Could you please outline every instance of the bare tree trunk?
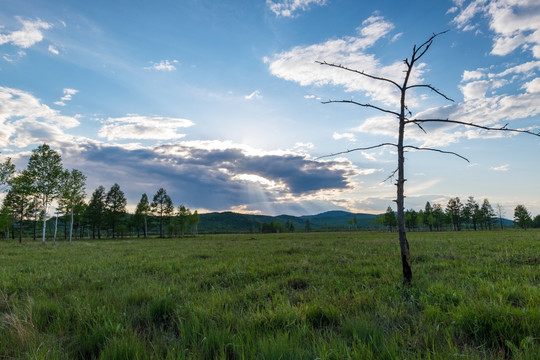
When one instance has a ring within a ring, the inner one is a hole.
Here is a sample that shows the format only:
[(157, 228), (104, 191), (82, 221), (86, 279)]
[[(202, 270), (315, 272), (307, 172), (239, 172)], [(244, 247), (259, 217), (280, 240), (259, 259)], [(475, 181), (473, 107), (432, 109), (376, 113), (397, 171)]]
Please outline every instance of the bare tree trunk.
[[(435, 38), (449, 31), (448, 30), (433, 34), (429, 39), (419, 46), (414, 45), (411, 57), (404, 60), (406, 67), (405, 76), (402, 86), (391, 79), (370, 74), (338, 64), (316, 61), (319, 64), (345, 70), (378, 81), (382, 81), (397, 87), (400, 91), (401, 99), (399, 112), (367, 103), (358, 102), (353, 100), (330, 100), (322, 103), (347, 103), (377, 110), (389, 114), (395, 115), (399, 121), (398, 143), (381, 143), (377, 145), (352, 149), (324, 156), (322, 157), (334, 156), (361, 150), (368, 150), (386, 146), (396, 146), (398, 154), (398, 168), (390, 175), (389, 179), (393, 178), (397, 171), (397, 197), (396, 202), (398, 215), (397, 215), (399, 238), (403, 270), (403, 283), (410, 283), (412, 278), (411, 262), (409, 251), (409, 246), (406, 236), (404, 201), (404, 184), (406, 180), (404, 176), (404, 152), (406, 148), (417, 150), (422, 150), (454, 155), (468, 162), (468, 159), (454, 152), (422, 146), (404, 145), (404, 133), (406, 125), (411, 124), (418, 126), (423, 132), (428, 134), (421, 124), (430, 123), (440, 123), (461, 125), (491, 131), (505, 131), (529, 134), (540, 137), (540, 132), (534, 132), (530, 130), (512, 129), (505, 127), (491, 127), (458, 120), (444, 119), (426, 119), (408, 118), (413, 116), (406, 106), (406, 93), (408, 89), (418, 88), (429, 89), (449, 101), (454, 101), (432, 86), (427, 84), (418, 84), (408, 85), (411, 73), (415, 64), (429, 49)], [(462, 229), (458, 219), (457, 224), (454, 220), (452, 225), (458, 230)], [(443, 227), (440, 222), (436, 225), (439, 230)], [(501, 224), (502, 228), (502, 218), (500, 214)]]
[(42, 244), (45, 244), (46, 230), (46, 220), (47, 222), (46, 215), (46, 211), (44, 208), (43, 213), (43, 221), (42, 238)]
[(18, 241), (20, 245), (22, 243), (23, 227), (23, 221), (24, 213), (23, 208), (21, 208), (20, 217), (19, 233), (19, 237)]
[(148, 237), (147, 236), (147, 218), (145, 214), (144, 216), (144, 238)]
[(398, 152), (398, 170), (397, 191), (397, 197), (396, 201), (397, 205), (397, 213), (398, 228), (403, 274), (403, 283), (410, 283), (412, 279), (412, 272), (409, 248), (406, 232), (404, 210), (404, 184), (406, 180), (404, 176), (404, 149), (403, 145), (404, 141), (405, 119), (405, 113), (406, 103), (405, 103), (407, 84), (412, 67), (414, 63), (411, 63), (408, 67), (408, 69), (401, 92), (401, 105), (399, 121), (399, 128), (397, 148)]
[(72, 204), (71, 209), (71, 219), (70, 223), (69, 240), (70, 245), (72, 242), (73, 224), (74, 218), (74, 213), (73, 209), (74, 207)]
[(55, 245), (55, 243), (57, 235), (58, 218), (58, 212), (55, 217), (55, 225), (53, 241), (53, 245)]

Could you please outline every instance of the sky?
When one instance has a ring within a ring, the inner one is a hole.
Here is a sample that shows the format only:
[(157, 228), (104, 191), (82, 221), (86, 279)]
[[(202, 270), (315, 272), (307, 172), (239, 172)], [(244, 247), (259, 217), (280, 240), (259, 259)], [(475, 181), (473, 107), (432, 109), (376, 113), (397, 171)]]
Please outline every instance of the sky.
[[(437, 118), (540, 131), (540, 3), (536, 0), (468, 0), (368, 1), (346, 0), (183, 0), (135, 1), (1, 0), (0, 5), (0, 158), (11, 157), (19, 170), (25, 169), (31, 150), (46, 142), (62, 156), (64, 167), (80, 169), (87, 177), (87, 198), (101, 184), (107, 189), (117, 182), (127, 197), (129, 210), (133, 210), (144, 192), (151, 199), (160, 187), (165, 189), (177, 207), (180, 203), (198, 212), (225, 211), (273, 215), (309, 215), (331, 210), (378, 213), (395, 206), (395, 179), (389, 177), (398, 165), (394, 146), (327, 157), (341, 151), (397, 141), (397, 119), (388, 113), (351, 104), (323, 102), (331, 100), (349, 100), (395, 111), (399, 110), (399, 95), (391, 85), (353, 73), (315, 63), (325, 61), (401, 82), (406, 58), (434, 33), (450, 30), (438, 37), (414, 69), (411, 84), (429, 84), (454, 101), (450, 101), (423, 87), (408, 91), (407, 105), (414, 118)], [(405, 143), (457, 153), (468, 159), (429, 151), (407, 151), (405, 162), (405, 208), (421, 210), (427, 201), (445, 206), (451, 197), (488, 199), (495, 209), (498, 203), (510, 219), (517, 204), (524, 204), (533, 215), (540, 214), (540, 138), (531, 135), (494, 132), (449, 124), (426, 124), (426, 134), (412, 125), (406, 128)]]

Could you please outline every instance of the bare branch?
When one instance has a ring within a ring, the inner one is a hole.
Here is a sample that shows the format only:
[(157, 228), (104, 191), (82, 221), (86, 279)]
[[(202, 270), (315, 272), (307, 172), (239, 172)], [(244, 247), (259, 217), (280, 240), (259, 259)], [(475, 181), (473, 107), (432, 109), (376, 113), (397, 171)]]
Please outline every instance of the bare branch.
[(405, 123), (421, 124), (424, 123), (435, 122), (455, 124), (473, 127), (489, 131), (506, 131), (511, 132), (524, 133), (540, 137), (540, 130), (538, 133), (528, 130), (524, 130), (509, 128), (507, 128), (508, 123), (501, 127), (492, 127), (479, 125), (477, 124), (464, 122), (462, 121), (446, 119), (413, 119), (411, 120), (406, 120)]
[(447, 100), (452, 102), (456, 102), (454, 100), (448, 97), (437, 89), (430, 85), (426, 84), (420, 84), (418, 85), (412, 85), (407, 87), (407, 89), (415, 88), (420, 87), (424, 87), (429, 89), (441, 96)]
[(369, 150), (385, 146), (392, 146), (397, 147), (397, 145), (393, 143), (382, 143), (377, 145), (368, 147), (360, 148), (356, 148), (331, 154), (318, 157), (314, 160), (318, 160), (324, 158), (331, 157), (343, 154), (354, 152), (356, 151)]
[(328, 63), (326, 61), (320, 62), (322, 61), (317, 61), (315, 62), (321, 65), (324, 65), (341, 69), (356, 73), (367, 77), (376, 80), (388, 82), (392, 84), (401, 90), (401, 86), (399, 84), (392, 80), (386, 78), (380, 77), (365, 73), (364, 71), (360, 71), (346, 67), (342, 65), (338, 64)]
[[(412, 112), (410, 111), (406, 105), (404, 105), (405, 110), (406, 110), (410, 117), (411, 115), (412, 117)], [(401, 117), (401, 114), (400, 115)]]
[(398, 173), (399, 168), (396, 168), (388, 177), (381, 182), (382, 183), (387, 182), (385, 181), (391, 180), (393, 179), (396, 173), (397, 171)]
[(449, 154), (454, 155), (470, 163), (470, 162), (468, 159), (461, 155), (457, 153), (449, 151), (446, 151), (434, 148), (418, 147), (410, 145), (407, 145), (403, 147), (406, 148), (411, 148), (417, 150), (421, 150), (432, 151), (441, 153), (445, 154)]
[(426, 134), (427, 134), (426, 130), (419, 124), (415, 124)]
[[(411, 63), (415, 62), (423, 56), (428, 50), (432, 43), (435, 38), (439, 36), (448, 32), (450, 30), (446, 30), (438, 33), (435, 33), (427, 40), (417, 48), (414, 45), (413, 49), (413, 58), (411, 59)], [(416, 55), (418, 51), (422, 52), (418, 55)]]
[(325, 101), (321, 102), (324, 104), (333, 103), (349, 103), (354, 104), (359, 106), (372, 108), (380, 111), (392, 114), (398, 117), (400, 116), (400, 114), (394, 111), (388, 110), (374, 105), (361, 103), (351, 100), (328, 100), (330, 101)]

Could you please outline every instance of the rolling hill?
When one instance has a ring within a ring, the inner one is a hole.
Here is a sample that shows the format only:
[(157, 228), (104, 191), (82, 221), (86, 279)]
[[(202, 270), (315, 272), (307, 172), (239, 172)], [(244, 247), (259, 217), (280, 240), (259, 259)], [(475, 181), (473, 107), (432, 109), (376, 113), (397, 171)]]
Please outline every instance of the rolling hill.
[(377, 215), (369, 214), (358, 214), (342, 211), (329, 211), (320, 214), (303, 216), (298, 217), (287, 215), (271, 216), (261, 215), (243, 214), (231, 212), (216, 212), (201, 214), (198, 227), (199, 233), (243, 233), (258, 232), (262, 224), (271, 224), (279, 221), (283, 226), (288, 223), (292, 224), (296, 230), (301, 230), (305, 229), (308, 219), (312, 230), (319, 231), (327, 229), (330, 230), (345, 230), (350, 228), (348, 222), (353, 220), (356, 215), (358, 228), (365, 228), (373, 225)]

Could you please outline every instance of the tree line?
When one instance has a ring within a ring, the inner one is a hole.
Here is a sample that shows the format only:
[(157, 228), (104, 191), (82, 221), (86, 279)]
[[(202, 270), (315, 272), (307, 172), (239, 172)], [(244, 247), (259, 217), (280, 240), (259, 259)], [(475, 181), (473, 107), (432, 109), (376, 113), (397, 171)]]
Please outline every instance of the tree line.
[[(503, 219), (505, 215), (502, 207), (498, 203), (495, 211), (488, 199), (484, 199), (480, 205), (473, 196), (469, 196), (465, 204), (459, 197), (450, 198), (444, 210), (440, 203), (435, 203), (432, 206), (428, 200), (423, 210), (416, 211), (413, 209), (406, 210), (405, 215), (405, 225), (408, 231), (422, 230), (439, 231), (450, 229), (456, 231), (460, 231), (465, 228), (476, 230), (483, 229), (490, 230), (497, 227), (504, 228), (504, 224)], [(520, 204), (514, 210), (514, 224), (523, 229), (530, 227), (540, 228), (540, 214), (533, 218), (525, 206)], [(398, 224), (396, 214), (389, 206), (386, 212), (376, 218), (376, 223), (380, 226), (385, 226), (391, 231), (395, 230)]]
[(128, 234), (147, 237), (151, 228), (157, 228), (160, 236), (183, 236), (189, 228), (196, 235), (200, 216), (197, 211), (192, 212), (182, 204), (175, 208), (172, 200), (163, 188), (159, 188), (150, 203), (147, 193), (143, 193), (134, 213), (129, 215), (126, 209), (127, 201), (124, 193), (116, 182), (108, 191), (101, 185), (92, 193), (90, 200), (86, 203), (86, 176), (77, 169), (68, 170), (63, 168), (61, 156), (48, 145), (44, 144), (33, 150), (25, 169), (17, 171), (10, 158), (0, 164), (0, 188), (5, 194), (0, 211), (0, 234), (5, 238), (18, 238), (19, 243), (29, 230), (35, 240), (40, 223), (42, 243), (45, 242), (48, 222), (47, 215), (52, 204), (56, 201), (53, 242), (57, 239), (58, 219), (61, 218), (64, 226), (64, 236), (71, 242), (74, 236), (100, 238), (104, 235), (111, 238), (122, 237)]
[[(74, 236), (81, 238), (85, 236), (91, 238), (135, 236), (148, 237), (150, 232), (161, 237), (172, 236), (184, 236), (187, 231), (197, 234), (200, 216), (197, 211), (192, 212), (182, 204), (175, 208), (172, 200), (164, 188), (158, 189), (151, 201), (144, 192), (133, 214), (128, 214), (126, 209), (127, 201), (124, 193), (116, 182), (108, 191), (102, 186), (98, 186), (92, 194), (90, 200), (86, 203), (86, 176), (77, 169), (63, 169), (60, 155), (45, 143), (33, 150), (25, 169), (17, 171), (9, 158), (0, 164), (0, 190), (6, 193), (0, 209), (0, 236), (16, 238), (21, 242), (23, 237), (30, 235), (36, 240), (40, 229), (43, 243), (47, 234), (47, 224), (53, 222), (54, 229), (49, 228), (48, 236), (56, 240), (59, 220), (64, 230), (64, 237), (71, 242)], [(417, 211), (410, 209), (405, 212), (405, 225), (409, 231), (421, 230), (438, 231), (451, 229), (457, 231), (464, 229), (491, 229), (504, 226), (503, 219), (504, 213), (500, 204), (494, 209), (487, 198), (480, 204), (471, 195), (464, 204), (459, 197), (451, 198), (444, 209), (440, 203), (431, 204), (427, 202), (424, 209)], [(520, 228), (536, 227), (540, 228), (540, 214), (533, 218), (524, 205), (518, 205), (514, 211), (514, 224)], [(284, 225), (279, 222), (259, 224), (258, 232), (292, 232), (296, 230), (293, 222), (287, 221)], [(389, 206), (386, 212), (376, 218), (376, 225), (385, 227), (392, 231), (396, 230), (398, 224), (396, 214)], [(54, 201), (56, 206), (53, 221), (47, 218), (49, 208)], [(349, 231), (353, 225), (356, 230), (358, 221), (356, 217), (348, 222)], [(307, 219), (303, 231), (311, 231), (311, 225)]]

